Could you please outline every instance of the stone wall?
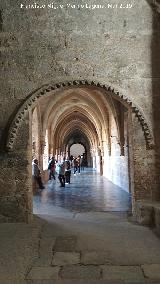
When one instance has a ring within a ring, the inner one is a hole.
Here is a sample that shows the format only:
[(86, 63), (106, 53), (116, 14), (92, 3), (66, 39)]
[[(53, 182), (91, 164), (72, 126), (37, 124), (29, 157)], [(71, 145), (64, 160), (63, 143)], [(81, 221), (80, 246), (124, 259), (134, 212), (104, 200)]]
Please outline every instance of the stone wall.
[(154, 14), (153, 21), (153, 25), (155, 31), (157, 31), (153, 33), (152, 40), (152, 47), (151, 45), (152, 51), (152, 78), (153, 76), (152, 85), (152, 104), (153, 114), (152, 118), (153, 126), (153, 130), (155, 142), (155, 153), (154, 157), (155, 161), (154, 178), (153, 188), (154, 192), (154, 200), (158, 199), (159, 201), (160, 199), (160, 185), (159, 187), (160, 181), (160, 58), (159, 54), (160, 46), (160, 14), (156, 13), (158, 14)]
[[(135, 191), (134, 196), (135, 194), (135, 199), (151, 198), (151, 184), (150, 175), (147, 158), (147, 151), (145, 150), (145, 146), (143, 143), (139, 144), (137, 140), (141, 138), (139, 136), (138, 139), (135, 139), (134, 150), (134, 166), (135, 164), (134, 173), (134, 177)], [(149, 177), (148, 175), (149, 173)]]
[[(3, 117), (1, 121), (2, 127), (7, 121), (10, 115), (24, 98), (32, 91), (46, 83), (52, 81), (65, 81), (71, 79), (95, 79), (115, 86), (130, 97), (144, 110), (146, 116), (150, 119), (151, 115), (151, 90), (152, 86), (151, 79), (152, 74), (151, 61), (152, 17), (152, 13), (150, 8), (146, 1), (142, 0), (137, 3), (133, 0), (133, 8), (129, 9), (81, 9), (73, 8), (55, 10), (51, 9), (28, 9), (24, 8), (20, 9), (20, 1), (13, 1), (9, 0), (1, 3), (2, 17), (3, 20), (1, 36), (2, 40), (1, 55), (1, 61), (3, 73), (2, 79), (3, 101), (4, 106)], [(80, 5), (82, 1), (74, 1)], [(67, 2), (62, 0), (62, 5)], [(117, 3), (120, 1), (116, 1), (109, 2)]]
[(19, 132), (17, 137), (16, 144), (14, 152), (8, 153), (1, 153), (0, 158), (0, 184), (1, 182), (0, 191), (0, 221), (4, 221), (11, 222), (15, 221), (20, 222), (29, 222), (33, 216), (31, 216), (32, 210), (32, 191), (31, 168), (31, 147), (29, 129), (29, 119), (26, 117), (22, 124)]
[(155, 154), (154, 150), (146, 150), (146, 143), (143, 135), (141, 129), (137, 123), (137, 118), (133, 116), (133, 129), (134, 133), (133, 138), (134, 168), (134, 199), (137, 200), (149, 199), (154, 200), (158, 199), (156, 172), (155, 169)]
[[(27, 220), (26, 214), (31, 209), (30, 192), (30, 181), (26, 178), (30, 170), (28, 154), (28, 132), (29, 127), (23, 124), (18, 133), (16, 146), (12, 154), (7, 154), (4, 150), (5, 135), (7, 131), (6, 125), (11, 121), (18, 108), (30, 93), (47, 83), (80, 79), (96, 80), (102, 83), (109, 84), (131, 99), (139, 108), (146, 118), (150, 127), (155, 126), (155, 118), (158, 126), (159, 119), (158, 110), (156, 106), (158, 94), (158, 83), (153, 85), (152, 75), (157, 78), (159, 71), (152, 66), (153, 57), (151, 48), (154, 48), (155, 55), (159, 47), (156, 36), (158, 27), (156, 18), (153, 26), (152, 11), (145, 0), (133, 1), (133, 9), (122, 8), (92, 9), (82, 8), (64, 8), (52, 9), (28, 9), (24, 6), (29, 1), (23, 0), (24, 7), (20, 8), (21, 0), (7, 0), (0, 4), (2, 19), (0, 26), (0, 34), (1, 42), (0, 53), (1, 75), (0, 82), (1, 86), (0, 101), (0, 125), (1, 147), (3, 152), (0, 156), (1, 162), (0, 180), (7, 176), (4, 180), (0, 193), (3, 215), (7, 218), (20, 221)], [(154, 161), (152, 153), (145, 150), (145, 143), (142, 137), (142, 130), (137, 129), (134, 149), (135, 177), (135, 194), (138, 198), (151, 197), (151, 182), (146, 178), (149, 171), (146, 167), (147, 155), (153, 166)], [(153, 90), (156, 95), (152, 104), (152, 94)], [(22, 179), (15, 181), (18, 172)], [(17, 208), (16, 213), (12, 212), (12, 208)], [(19, 163), (23, 160), (23, 170)], [(82, 0), (73, 3), (82, 4)], [(100, 0), (99, 5), (107, 1)], [(12, 166), (7, 165), (11, 159)], [(65, 0), (60, 3), (67, 5)], [(156, 135), (158, 143), (160, 136)], [(118, 0), (111, 1), (119, 4)], [(154, 37), (152, 34), (154, 27)], [(6, 210), (7, 206), (11, 209)], [(154, 113), (152, 108), (154, 104)], [(144, 191), (143, 195), (142, 186)]]

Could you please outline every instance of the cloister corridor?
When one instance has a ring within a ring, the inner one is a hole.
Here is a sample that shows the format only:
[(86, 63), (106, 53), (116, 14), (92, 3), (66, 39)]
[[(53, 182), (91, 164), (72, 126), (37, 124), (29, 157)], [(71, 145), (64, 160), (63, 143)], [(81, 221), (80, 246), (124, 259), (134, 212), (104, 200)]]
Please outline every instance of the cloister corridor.
[[(85, 210), (88, 211), (128, 211), (129, 207), (131, 208), (131, 200), (136, 198), (132, 185), (133, 173), (132, 165), (133, 161), (132, 149), (131, 118), (132, 113), (129, 104), (124, 100), (109, 91), (107, 92), (100, 88), (93, 86), (85, 86), (81, 85), (78, 87), (74, 86), (68, 87), (58, 90), (48, 90), (32, 107), (29, 118), (32, 122), (32, 126), (30, 130), (32, 147), (32, 159), (37, 158), (41, 172), (42, 179), (45, 184), (45, 189), (40, 193), (33, 188), (34, 193), (33, 204), (33, 212), (37, 212), (37, 208), (43, 211), (46, 203), (46, 212), (48, 212), (47, 205), (50, 209), (50, 203), (72, 210), (81, 211)], [(80, 156), (83, 161), (85, 167), (85, 171), (81, 171), (80, 175), (74, 176), (72, 167), (71, 184), (63, 190), (59, 188), (58, 177), (56, 179), (56, 183), (48, 181), (49, 174), (48, 167), (49, 160), (53, 155), (55, 158), (56, 164), (60, 164), (64, 159), (68, 159)], [(74, 148), (78, 147), (75, 153)]]
[[(0, 280), (4, 284), (74, 284), (123, 284), (128, 283), (159, 284), (160, 250), (160, 244), (158, 234), (158, 219), (156, 213), (159, 208), (154, 199), (158, 193), (153, 186), (154, 181), (152, 160), (153, 156), (152, 145), (149, 128), (141, 112), (130, 99), (117, 92), (109, 86), (102, 85), (86, 81), (73, 82), (45, 86), (32, 93), (22, 105), (12, 121), (9, 129), (6, 144), (9, 157), (7, 161), (10, 165), (13, 159), (14, 171), (10, 172), (12, 179), (7, 181), (12, 183), (12, 190), (17, 192), (17, 199), (11, 199), (14, 204), (8, 216), (8, 199), (6, 199), (7, 208), (3, 204), (3, 213), (8, 223), (2, 223), (0, 232), (1, 254)], [(60, 184), (58, 177), (58, 167), (69, 159), (72, 165), (70, 183)], [(48, 166), (51, 156), (56, 163), (56, 178), (49, 179), (49, 171)], [(42, 180), (44, 186), (38, 183), (32, 170), (35, 159), (38, 163), (38, 174)], [(74, 174), (73, 156), (81, 161), (79, 165), (79, 170)], [(154, 223), (156, 228), (154, 232), (149, 228), (140, 225), (150, 225)], [(154, 201), (148, 204), (146, 199)], [(155, 213), (153, 220), (153, 209)]]
[[(70, 2), (66, 0), (54, 1), (42, 0), (38, 1), (0, 0), (0, 82), (1, 86), (0, 95), (0, 284), (160, 284), (160, 0), (129, 0), (92, 1), (76, 0)], [(71, 165), (71, 180), (68, 179)], [(50, 161), (55, 161), (51, 166)]]

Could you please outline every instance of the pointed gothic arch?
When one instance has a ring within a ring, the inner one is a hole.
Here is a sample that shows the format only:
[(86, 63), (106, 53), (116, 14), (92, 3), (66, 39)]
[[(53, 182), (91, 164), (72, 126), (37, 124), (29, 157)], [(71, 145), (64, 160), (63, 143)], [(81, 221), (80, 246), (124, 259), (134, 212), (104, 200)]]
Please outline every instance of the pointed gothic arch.
[(138, 119), (138, 120), (141, 125), (144, 136), (146, 141), (146, 145), (147, 149), (152, 149), (154, 146), (154, 141), (152, 132), (151, 128), (144, 115), (138, 106), (133, 103), (131, 99), (129, 97), (125, 96), (114, 89), (110, 86), (95, 81), (83, 80), (76, 80), (78, 81), (73, 81), (65, 82), (54, 84), (50, 84), (43, 86), (34, 92), (29, 95), (19, 109), (16, 114), (9, 126), (8, 129), (8, 133), (5, 145), (7, 150), (10, 151), (14, 148), (14, 144), (17, 136), (18, 130), (21, 124), (25, 117), (25, 114), (37, 103), (38, 99), (47, 95), (52, 91), (54, 91), (62, 89), (71, 87), (84, 86), (92, 86), (106, 91), (106, 95), (109, 95), (118, 100), (124, 105), (128, 108), (131, 109)]

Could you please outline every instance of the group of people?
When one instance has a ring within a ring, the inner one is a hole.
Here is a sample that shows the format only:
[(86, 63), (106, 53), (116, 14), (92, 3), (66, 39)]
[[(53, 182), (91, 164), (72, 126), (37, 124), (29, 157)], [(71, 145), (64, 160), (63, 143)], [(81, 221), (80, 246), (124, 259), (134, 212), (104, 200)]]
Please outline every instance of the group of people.
[(75, 175), (77, 171), (79, 173), (80, 173), (81, 161), (81, 156), (80, 155), (76, 158), (75, 156), (73, 159), (74, 173)]
[(51, 180), (52, 176), (54, 180), (56, 179), (55, 177), (56, 171), (58, 174), (58, 178), (60, 182), (61, 186), (61, 187), (65, 187), (65, 183), (66, 183), (70, 184), (71, 168), (71, 164), (69, 159), (65, 159), (65, 157), (61, 163), (57, 163), (54, 157), (53, 156), (49, 162), (48, 166), (49, 174), (49, 180)]
[[(68, 157), (67, 159), (63, 158), (62, 162), (58, 162), (56, 161), (54, 155), (49, 161), (48, 166), (49, 176), (49, 180), (53, 179), (56, 180), (56, 173), (58, 173), (58, 178), (60, 182), (60, 186), (63, 187), (65, 187), (65, 183), (70, 184), (71, 174), (71, 168), (73, 165), (73, 172), (75, 176), (76, 172), (80, 174), (80, 171), (84, 169), (83, 162), (81, 157), (80, 155), (77, 157), (72, 157), (69, 159)], [(40, 189), (44, 189), (45, 188), (42, 182), (41, 173), (38, 164), (38, 160), (36, 159), (34, 159), (32, 163), (32, 177), (33, 175), (35, 179), (38, 184)]]

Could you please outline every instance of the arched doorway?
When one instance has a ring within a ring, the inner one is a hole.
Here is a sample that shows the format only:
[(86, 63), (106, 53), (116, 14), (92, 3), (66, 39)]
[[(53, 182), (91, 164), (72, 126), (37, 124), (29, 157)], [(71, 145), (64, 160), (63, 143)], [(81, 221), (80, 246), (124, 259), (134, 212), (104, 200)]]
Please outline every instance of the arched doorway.
[(85, 154), (85, 149), (83, 145), (79, 143), (74, 143), (70, 148), (70, 155), (75, 156), (76, 156), (76, 157), (80, 155), (81, 156), (83, 156), (84, 152)]
[[(31, 142), (31, 130), (30, 123), (33, 119), (33, 109), (37, 104), (37, 100), (40, 110), (42, 131), (39, 138), (41, 153), (41, 160), (44, 153), (44, 148), (47, 142), (48, 155), (66, 155), (66, 141), (73, 132), (73, 129), (77, 129), (87, 138), (92, 162), (95, 166), (98, 172), (103, 175), (116, 184), (128, 190), (132, 193), (132, 201), (134, 202), (136, 198), (134, 187), (135, 185), (133, 165), (134, 164), (132, 138), (132, 125), (133, 119), (132, 114), (133, 110), (137, 115), (142, 125), (145, 123), (146, 127), (141, 131), (143, 138), (143, 147), (149, 146), (151, 134), (144, 118), (136, 107), (134, 107), (128, 99), (124, 99), (119, 94), (104, 86), (91, 84), (80, 84), (71, 85), (56, 85), (56, 87), (48, 87), (32, 96), (26, 101), (17, 114), (10, 128), (7, 145), (9, 149), (17, 149), (15, 141), (17, 140), (19, 131), (22, 131), (24, 122), (21, 119), (22, 116), (27, 118), (25, 121), (25, 127), (29, 127), (27, 148)], [(31, 155), (27, 154), (28, 164), (31, 165)], [(31, 179), (31, 171), (28, 167), (28, 179)], [(139, 123), (134, 121), (139, 132), (140, 127)], [(47, 132), (48, 141), (44, 140)], [(28, 198), (28, 203), (32, 200)], [(145, 136), (143, 136), (144, 131)]]

